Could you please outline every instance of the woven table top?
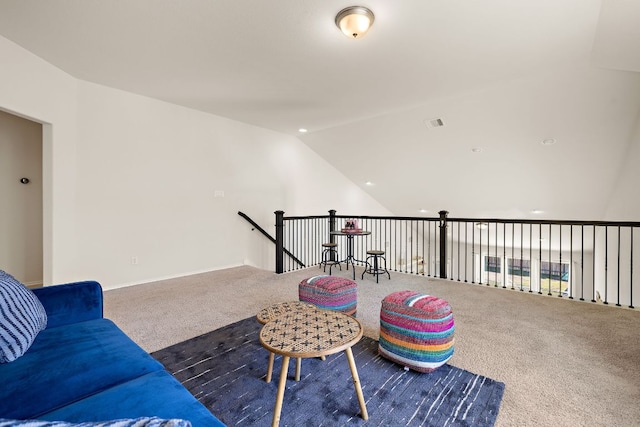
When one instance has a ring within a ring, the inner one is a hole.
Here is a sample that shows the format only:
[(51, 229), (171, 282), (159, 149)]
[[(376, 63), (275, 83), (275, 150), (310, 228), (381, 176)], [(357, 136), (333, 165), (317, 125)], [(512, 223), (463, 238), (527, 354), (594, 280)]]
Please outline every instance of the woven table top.
[(310, 303), (298, 301), (277, 303), (261, 310), (256, 316), (259, 323), (264, 324), (275, 318), (287, 313), (291, 313), (306, 310), (312, 310), (316, 309), (316, 306)]
[(360, 340), (363, 334), (362, 325), (357, 319), (337, 311), (316, 309), (287, 313), (273, 319), (263, 326), (260, 332), (260, 341), (263, 347), (274, 353), (295, 358), (318, 357), (333, 354), (351, 347)]

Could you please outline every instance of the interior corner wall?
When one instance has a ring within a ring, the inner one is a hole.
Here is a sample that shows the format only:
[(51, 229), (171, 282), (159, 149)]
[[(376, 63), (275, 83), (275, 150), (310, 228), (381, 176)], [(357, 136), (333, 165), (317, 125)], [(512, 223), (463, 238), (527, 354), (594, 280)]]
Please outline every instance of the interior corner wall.
[(289, 214), (325, 214), (332, 208), (379, 214), (388, 212), (294, 137), (156, 100), (86, 82), (78, 82), (77, 201), (78, 266), (83, 276), (97, 278), (109, 287), (247, 264), (267, 269), (274, 269), (275, 257), (271, 242), (251, 229), (251, 225), (238, 215), (238, 211), (244, 212), (272, 234), (276, 210), (283, 210)]
[(273, 231), (274, 211), (283, 210), (289, 215), (326, 214), (330, 208), (346, 214), (389, 215), (387, 210), (294, 137), (122, 91), (75, 79), (11, 42), (0, 37), (0, 56), (7, 65), (0, 68), (0, 109), (43, 123), (43, 196), (44, 284), (86, 279), (98, 280), (106, 289), (126, 285), (245, 264), (274, 269), (273, 244), (257, 233), (237, 213), (242, 210), (269, 231)]

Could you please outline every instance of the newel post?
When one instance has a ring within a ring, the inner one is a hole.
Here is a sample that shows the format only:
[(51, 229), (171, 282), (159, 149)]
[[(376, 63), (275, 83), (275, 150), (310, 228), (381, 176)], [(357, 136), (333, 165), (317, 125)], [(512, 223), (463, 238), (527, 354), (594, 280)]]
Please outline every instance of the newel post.
[(275, 229), (276, 250), (275, 257), (275, 272), (278, 274), (282, 274), (284, 271), (284, 211), (279, 210), (274, 212), (276, 216)]
[(335, 236), (331, 234), (331, 232), (336, 231), (336, 210), (331, 210), (327, 211), (329, 212), (329, 230), (330, 234), (329, 236), (330, 240), (329, 240), (331, 243), (335, 243)]
[(440, 278), (445, 279), (447, 278), (446, 268), (447, 264), (447, 219), (448, 211), (441, 210), (443, 211), (439, 211), (440, 217), (440, 233), (439, 237), (440, 257)]

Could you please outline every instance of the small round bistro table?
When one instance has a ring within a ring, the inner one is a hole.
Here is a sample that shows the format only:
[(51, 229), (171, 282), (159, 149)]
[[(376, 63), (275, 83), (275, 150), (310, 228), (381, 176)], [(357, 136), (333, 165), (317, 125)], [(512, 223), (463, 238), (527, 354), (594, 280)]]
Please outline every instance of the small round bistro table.
[(321, 357), (344, 351), (347, 357), (361, 411), (361, 415), (364, 420), (369, 419), (351, 347), (363, 337), (363, 329), (361, 324), (357, 319), (337, 311), (314, 309), (295, 312), (286, 313), (271, 320), (263, 326), (260, 332), (260, 343), (269, 351), (283, 356), (282, 368), (276, 398), (272, 423), (273, 427), (279, 424), (290, 358), (304, 358)]
[[(258, 322), (264, 325), (273, 319), (287, 313), (294, 313), (299, 311), (316, 309), (316, 306), (310, 303), (298, 301), (277, 303), (263, 309), (256, 316)], [(272, 377), (273, 367), (275, 355), (273, 352), (270, 352), (267, 372), (266, 377), (266, 382), (269, 383)], [(299, 381), (301, 368), (301, 359), (297, 357), (296, 366), (296, 381)]]
[(332, 236), (347, 236), (347, 255), (346, 259), (339, 262), (346, 263), (347, 271), (349, 268), (349, 263), (351, 263), (353, 270), (353, 280), (355, 280), (355, 262), (364, 263), (364, 261), (356, 259), (354, 253), (354, 236), (366, 236), (371, 235), (371, 231), (359, 230), (353, 231), (331, 231), (330, 234)]

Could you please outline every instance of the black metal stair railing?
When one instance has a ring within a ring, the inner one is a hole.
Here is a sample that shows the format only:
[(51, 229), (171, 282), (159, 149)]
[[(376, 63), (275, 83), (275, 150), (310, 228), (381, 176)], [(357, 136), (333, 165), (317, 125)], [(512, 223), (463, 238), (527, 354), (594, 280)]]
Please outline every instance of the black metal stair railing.
[[(395, 217), (352, 215), (337, 215), (333, 209), (328, 215), (284, 217), (284, 211), (276, 211), (276, 272), (281, 273), (320, 264), (322, 254), (322, 242), (337, 242), (339, 259), (346, 258), (346, 245), (329, 232), (340, 229), (345, 220), (356, 219), (362, 228), (372, 234), (354, 239), (354, 254), (356, 259), (364, 260), (368, 249), (379, 249), (385, 251), (388, 268), (392, 271), (508, 289), (537, 294), (634, 308), (638, 292), (634, 270), (640, 263), (640, 255), (633, 249), (638, 245), (640, 222), (535, 220), (450, 218), (447, 211), (441, 211), (439, 217)], [(285, 252), (277, 248), (287, 246), (299, 260), (284, 257)]]
[[(254, 221), (250, 217), (244, 213), (238, 210), (238, 215), (242, 217), (252, 225), (253, 227), (277, 246), (275, 237), (274, 238), (259, 225)], [(291, 260), (297, 264), (300, 268), (305, 268), (304, 263), (300, 260), (288, 250), (282, 247), (276, 250), (276, 253), (285, 254), (289, 256)]]

